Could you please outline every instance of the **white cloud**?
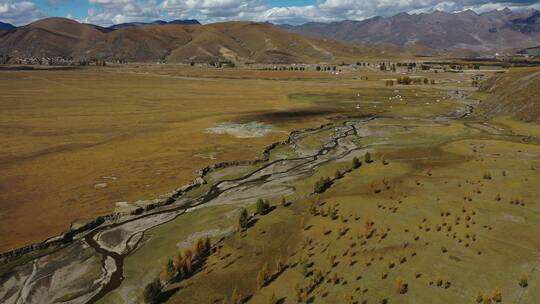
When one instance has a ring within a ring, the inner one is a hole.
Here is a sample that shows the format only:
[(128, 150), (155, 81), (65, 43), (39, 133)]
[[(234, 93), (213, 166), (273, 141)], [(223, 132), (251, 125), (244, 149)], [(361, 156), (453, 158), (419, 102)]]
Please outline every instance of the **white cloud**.
[(314, 5), (282, 7), (269, 7), (260, 0), (249, 0), (245, 1), (235, 0), (164, 0), (161, 6), (168, 16), (179, 18), (195, 17), (204, 22), (211, 22), (223, 20), (244, 20), (267, 21), (277, 23), (287, 23), (296, 24), (311, 21), (327, 22), (347, 19), (352, 20), (360, 20), (375, 16), (389, 16), (404, 12), (418, 13), (439, 10), (451, 12), (462, 11), (468, 9), (472, 9), (478, 12), (482, 12), (492, 9), (501, 9), (507, 6), (514, 9), (532, 8), (540, 6), (537, 0), (511, 0), (503, 2), (488, 0), (460, 0), (456, 1), (424, 0), (318, 0)]
[(238, 20), (257, 19), (255, 18), (267, 9), (267, 7), (262, 0), (199, 0), (166, 0), (162, 2), (161, 7), (168, 16), (174, 18), (180, 18), (195, 17), (204, 22), (209, 22), (229, 19)]
[(6, 22), (15, 25), (24, 25), (31, 22), (46, 16), (33, 2), (29, 1), (5, 0), (0, 0), (0, 21)]
[[(248, 20), (295, 24), (313, 21), (327, 22), (347, 19), (352, 20), (360, 20), (375, 16), (390, 16), (401, 12), (418, 13), (439, 10), (453, 12), (469, 9), (481, 12), (508, 7), (512, 9), (540, 8), (539, 0), (508, 0), (504, 1), (490, 0), (387, 0), (314, 0), (314, 4), (302, 6), (276, 7), (269, 6), (266, 0), (87, 0), (90, 6), (86, 16), (80, 19), (85, 22), (106, 25), (129, 22), (146, 22), (158, 19), (181, 19), (194, 18), (204, 23), (231, 20)], [(0, 0), (0, 20), (18, 25), (24, 24), (46, 16), (32, 0)], [(45, 0), (50, 5), (61, 6), (69, 0)]]
[(131, 22), (143, 22), (161, 18), (159, 4), (154, 0), (149, 1), (131, 0), (89, 0), (90, 5), (95, 5), (88, 10), (88, 14), (84, 21), (88, 23), (92, 23), (102, 25), (108, 25)]

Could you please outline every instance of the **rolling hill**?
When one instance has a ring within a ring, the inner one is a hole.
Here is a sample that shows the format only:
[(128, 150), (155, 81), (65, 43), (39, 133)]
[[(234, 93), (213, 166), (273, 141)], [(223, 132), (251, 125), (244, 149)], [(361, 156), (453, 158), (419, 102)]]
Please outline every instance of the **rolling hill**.
[(470, 10), (457, 13), (449, 13), (437, 11), (432, 13), (412, 14), (402, 13), (388, 18), (376, 17), (361, 21), (343, 21), (328, 23), (308, 23), (297, 26), (285, 25), (281, 27), (290, 31), (322, 37), (371, 45), (391, 44), (412, 49), (420, 47), (446, 53), (464, 50), (469, 50), (469, 55), (490, 53), (501, 50), (531, 47), (540, 44), (540, 11), (532, 10), (520, 12), (505, 9), (478, 14)]
[(0, 54), (24, 57), (52, 57), (59, 56), (77, 59), (104, 59), (111, 60), (118, 59), (141, 62), (153, 62), (164, 59), (168, 62), (199, 62), (222, 61), (265, 63), (286, 63), (331, 62), (365, 56), (378, 51), (320, 38), (307, 38), (299, 34), (286, 31), (269, 23), (241, 22), (227, 22), (204, 25), (196, 24), (185, 25), (172, 22), (167, 24), (150, 24), (142, 26), (128, 26), (112, 30), (63, 18), (47, 18), (16, 29), (0, 37)]
[(61, 18), (48, 18), (30, 24), (26, 26), (20, 27), (0, 37), (0, 54), (8, 54), (13, 56), (32, 57), (70, 57), (85, 51), (88, 46), (103, 38), (105, 34), (94, 27), (89, 25), (83, 25), (73, 20)]
[(498, 116), (512, 116), (525, 121), (533, 121), (540, 122), (540, 68), (536, 67), (532, 68), (527, 68), (513, 69), (506, 73), (499, 74), (491, 78), (481, 87), (481, 91), (490, 93), (487, 99), (480, 103), (479, 110), (481, 113), (491, 117)]

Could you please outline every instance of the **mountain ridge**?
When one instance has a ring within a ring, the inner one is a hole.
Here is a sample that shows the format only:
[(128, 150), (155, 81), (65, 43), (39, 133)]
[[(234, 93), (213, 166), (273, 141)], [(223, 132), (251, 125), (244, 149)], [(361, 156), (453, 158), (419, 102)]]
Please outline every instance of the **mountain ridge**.
[(304, 37), (303, 35), (288, 32), (269, 23), (243, 22), (226, 22), (203, 25), (199, 24), (184, 25), (171, 23), (165, 24), (152, 24), (141, 26), (129, 26), (111, 31), (94, 25), (80, 23), (74, 20), (54, 17), (41, 20), (16, 29), (0, 36), (0, 54), (26, 58), (56, 57), (69, 58), (76, 60), (100, 60), (144, 62), (164, 61), (169, 62), (215, 62), (224, 61), (254, 63), (298, 63), (333, 62), (339, 59), (350, 58), (371, 52), (373, 50), (325, 39)]
[(5, 23), (0, 21), (0, 35), (3, 32), (5, 32), (15, 29), (16, 27), (8, 23)]
[(540, 10), (514, 11), (507, 8), (502, 10), (495, 10), (479, 14), (471, 10), (454, 13), (438, 11), (416, 14), (401, 13), (390, 17), (374, 17), (360, 21), (348, 20), (337, 21), (328, 23), (316, 22), (310, 22), (300, 25), (280, 25), (286, 30), (303, 34), (374, 46), (385, 44), (391, 44), (401, 47), (419, 46), (438, 51), (449, 51), (463, 49), (467, 49), (479, 54), (493, 53), (497, 51), (530, 47), (540, 44)]

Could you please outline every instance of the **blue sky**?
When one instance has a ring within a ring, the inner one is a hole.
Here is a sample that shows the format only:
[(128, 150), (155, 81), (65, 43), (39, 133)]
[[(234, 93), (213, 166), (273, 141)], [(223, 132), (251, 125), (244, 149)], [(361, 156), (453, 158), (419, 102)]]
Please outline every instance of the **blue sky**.
[(0, 21), (11, 23), (17, 25), (23, 25), (41, 18), (56, 16), (63, 17), (68, 17), (84, 22), (107, 26), (115, 23), (152, 21), (158, 19), (168, 20), (194, 18), (204, 23), (232, 20), (247, 20), (297, 24), (313, 21), (327, 22), (347, 19), (352, 20), (360, 20), (375, 16), (388, 16), (403, 12), (413, 13), (430, 12), (436, 10), (455, 12), (471, 9), (480, 13), (486, 11), (508, 7), (512, 9), (540, 9), (540, 0), (460, 0), (454, 1), (442, 0), (0, 0)]

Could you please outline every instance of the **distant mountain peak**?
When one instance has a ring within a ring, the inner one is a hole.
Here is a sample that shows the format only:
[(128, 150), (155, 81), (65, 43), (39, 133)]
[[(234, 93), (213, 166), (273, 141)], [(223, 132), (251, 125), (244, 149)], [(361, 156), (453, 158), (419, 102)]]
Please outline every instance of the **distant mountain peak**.
[(8, 23), (0, 22), (0, 30), (7, 31), (15, 29), (16, 27)]
[(156, 20), (152, 22), (146, 23), (148, 22), (135, 22), (116, 24), (113, 25), (108, 27), (108, 29), (115, 30), (125, 28), (134, 27), (138, 27), (150, 25), (166, 25), (170, 24), (183, 25), (200, 25), (200, 21), (193, 19), (187, 19), (183, 20), (178, 19), (171, 21), (168, 22), (163, 20)]

